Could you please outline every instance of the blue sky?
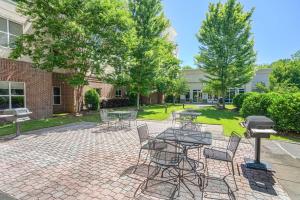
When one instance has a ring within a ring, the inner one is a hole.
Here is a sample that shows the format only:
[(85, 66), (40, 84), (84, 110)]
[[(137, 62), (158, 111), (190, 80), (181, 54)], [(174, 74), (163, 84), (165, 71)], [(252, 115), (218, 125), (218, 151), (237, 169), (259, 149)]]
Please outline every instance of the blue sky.
[[(244, 6), (244, 10), (249, 10), (253, 7), (255, 7), (255, 11), (252, 20), (252, 30), (255, 41), (255, 49), (257, 52), (257, 64), (267, 64), (272, 62), (281, 58), (289, 58), (291, 54), (295, 53), (300, 47), (300, 0), (239, 0)], [(195, 36), (199, 29), (207, 11), (209, 2), (219, 2), (216, 0), (162, 0), (164, 5), (165, 13), (170, 20), (178, 35), (177, 36), (176, 41), (179, 47), (179, 58), (183, 61), (183, 65), (190, 65), (194, 68), (194, 55), (198, 53), (199, 44)]]

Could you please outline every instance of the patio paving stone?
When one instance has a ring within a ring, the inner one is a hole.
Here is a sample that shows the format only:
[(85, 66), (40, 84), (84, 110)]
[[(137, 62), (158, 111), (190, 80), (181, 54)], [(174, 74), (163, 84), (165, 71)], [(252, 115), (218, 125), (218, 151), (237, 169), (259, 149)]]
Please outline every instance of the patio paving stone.
[[(147, 166), (141, 164), (134, 175), (132, 172), (137, 161), (139, 149), (139, 140), (135, 128), (123, 130), (107, 130), (102, 126), (89, 123), (82, 123), (76, 125), (51, 129), (21, 136), (12, 140), (0, 142), (0, 190), (12, 197), (23, 200), (48, 199), (64, 200), (69, 199), (76, 200), (107, 200), (114, 199), (118, 200), (135, 199), (162, 199), (167, 190), (162, 186), (151, 192), (141, 193), (140, 186), (147, 176)], [(286, 193), (278, 183), (271, 172), (259, 171), (247, 169), (244, 164), (244, 157), (253, 157), (253, 146), (243, 139), (237, 152), (235, 161), (236, 183), (239, 190), (235, 189), (233, 176), (229, 175), (224, 183), (223, 177), (230, 173), (226, 163), (217, 161), (209, 160), (209, 176), (216, 178), (215, 183), (209, 179), (204, 198), (228, 199), (228, 184), (236, 199), (289, 199)], [(203, 130), (212, 131), (217, 140), (213, 140), (213, 146), (226, 147), (227, 142), (222, 135), (220, 126), (203, 125)], [(170, 122), (162, 122), (148, 121), (148, 126), (153, 135), (171, 126)], [(181, 195), (175, 199), (191, 199), (193, 198), (183, 189)], [(196, 194), (196, 199), (201, 199), (202, 193), (193, 187)], [(197, 158), (197, 151), (193, 150), (189, 152), (190, 156)]]

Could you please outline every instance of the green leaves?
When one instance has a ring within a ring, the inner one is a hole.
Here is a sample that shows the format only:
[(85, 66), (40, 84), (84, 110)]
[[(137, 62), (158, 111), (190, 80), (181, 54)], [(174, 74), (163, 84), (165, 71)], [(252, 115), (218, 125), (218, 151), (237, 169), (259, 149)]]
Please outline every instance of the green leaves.
[(243, 10), (243, 6), (235, 0), (229, 0), (225, 3), (210, 4), (208, 12), (197, 35), (198, 40), (200, 43), (200, 52), (195, 58), (199, 67), (209, 74), (208, 79), (212, 86), (217, 86), (216, 90), (221, 88), (222, 93), (224, 94), (225, 90), (230, 87), (237, 87), (249, 82), (253, 74), (253, 63), (254, 65), (256, 55), (253, 49), (254, 43), (251, 32), (251, 18), (253, 11), (245, 12)]
[(279, 60), (271, 64), (272, 72), (270, 75), (270, 88), (275, 91), (284, 92), (295, 92), (300, 90), (300, 60), (292, 60), (287, 59), (283, 60)]
[(25, 34), (18, 39), (16, 47), (11, 54), (12, 59), (27, 55), (31, 57), (36, 67), (46, 70), (51, 71), (56, 68), (60, 68), (68, 70), (74, 75), (68, 80), (71, 85), (80, 85), (87, 84), (87, 79), (91, 71), (95, 76), (100, 77), (104, 72), (104, 68), (109, 65), (113, 67), (121, 64), (128, 63), (130, 52), (135, 39), (135, 32), (131, 18), (124, 1), (114, 0), (53, 0), (47, 1), (37, 0), (33, 1), (27, 0), (20, 0), (18, 3), (18, 10), (22, 15), (28, 16), (32, 25), (33, 32)]

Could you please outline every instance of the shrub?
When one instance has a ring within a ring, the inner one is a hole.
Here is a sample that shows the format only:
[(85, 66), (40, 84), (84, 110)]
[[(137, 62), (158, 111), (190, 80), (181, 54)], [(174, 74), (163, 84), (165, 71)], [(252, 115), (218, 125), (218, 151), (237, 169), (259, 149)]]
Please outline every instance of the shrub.
[(276, 125), (276, 129), (283, 132), (300, 132), (300, 93), (295, 93), (297, 94), (285, 94), (281, 95), (274, 99), (273, 103), (270, 106), (268, 110), (270, 116), (274, 121)]
[(262, 115), (262, 111), (260, 103), (261, 97), (262, 99), (262, 94), (256, 93), (252, 93), (252, 94), (246, 97), (243, 101), (242, 107), (240, 111), (240, 112), (244, 118), (245, 117), (252, 115)]
[(248, 93), (243, 93), (239, 94), (233, 98), (233, 105), (235, 106), (239, 109), (243, 108), (242, 107), (242, 105), (245, 99), (246, 98), (251, 95), (254, 94), (250, 92)]
[(277, 93), (266, 93), (261, 95), (260, 104), (261, 109), (260, 112), (261, 115), (269, 116), (270, 118), (270, 115), (268, 111), (269, 108), (273, 103), (276, 99), (277, 98), (278, 98), (281, 96)]
[(268, 109), (272, 104), (276, 98), (279, 98), (280, 94), (276, 93), (251, 93), (251, 95), (249, 95), (244, 99), (241, 111), (241, 114), (245, 117), (252, 115), (259, 115), (270, 116), (268, 112)]
[(92, 90), (88, 90), (85, 94), (85, 102), (86, 106), (91, 105), (91, 107), (89, 107), (89, 109), (94, 110), (98, 110), (99, 106), (99, 104), (100, 100), (99, 95), (95, 89), (90, 89)]
[(130, 102), (128, 98), (116, 98), (112, 99), (103, 99), (100, 104), (101, 108), (109, 108), (120, 107), (129, 106), (130, 104)]

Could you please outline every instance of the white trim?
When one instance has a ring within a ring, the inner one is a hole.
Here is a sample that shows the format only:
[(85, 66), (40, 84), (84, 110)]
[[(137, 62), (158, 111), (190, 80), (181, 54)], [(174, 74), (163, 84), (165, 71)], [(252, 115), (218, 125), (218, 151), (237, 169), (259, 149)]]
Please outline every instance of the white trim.
[[(0, 81), (1, 82), (8, 82), (8, 88), (9, 92), (8, 95), (0, 95), (1, 96), (5, 97), (9, 97), (9, 108), (7, 109), (13, 109), (12, 106), (12, 97), (24, 97), (24, 108), (26, 108), (26, 86), (25, 82), (11, 81)], [(12, 95), (11, 92), (11, 84), (13, 83), (23, 83), (23, 95)]]
[[(52, 105), (56, 106), (57, 105), (62, 105), (62, 100), (61, 96), (62, 98), (61, 90), (61, 86), (53, 86), (52, 89), (52, 101), (53, 101)], [(54, 97), (56, 97), (59, 96), (60, 98), (60, 104), (55, 104), (54, 101)], [(60, 94), (58, 95), (54, 95), (54, 88), (59, 88)]]
[[(23, 34), (24, 32), (24, 25), (20, 23), (13, 20), (8, 19), (5, 17), (0, 16), (0, 18), (1, 18), (5, 20), (6, 20), (6, 26), (7, 32), (1, 31), (0, 32), (6, 34), (7, 34), (7, 45), (8, 45), (7, 47), (5, 46), (0, 45), (0, 47), (8, 49), (12, 49), (12, 47), (10, 47), (10, 36), (14, 36), (17, 37)], [(21, 26), (22, 28), (21, 32), (23, 32), (19, 35), (11, 34), (10, 31), (9, 21), (10, 22), (12, 22)]]

